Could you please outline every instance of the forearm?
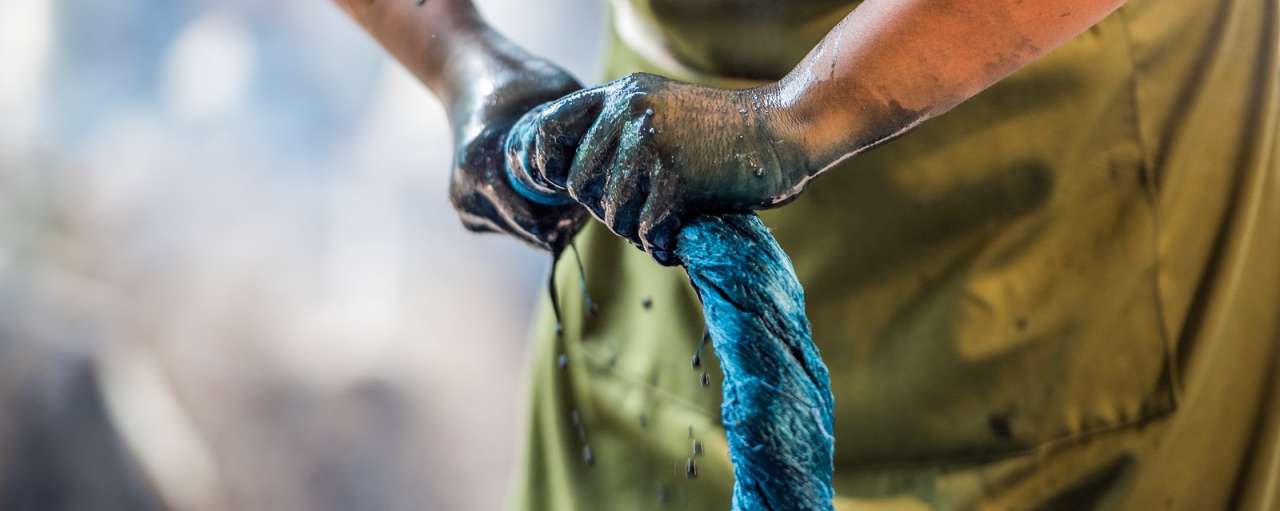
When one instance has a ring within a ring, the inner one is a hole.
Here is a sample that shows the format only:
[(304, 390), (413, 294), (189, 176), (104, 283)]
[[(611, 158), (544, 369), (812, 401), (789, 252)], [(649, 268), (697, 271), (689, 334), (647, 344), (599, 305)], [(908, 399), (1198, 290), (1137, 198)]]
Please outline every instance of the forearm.
[(523, 56), (518, 49), (497, 34), (484, 23), (470, 0), (334, 0), (395, 58), (422, 82), (441, 100), (452, 119), (458, 117), (459, 110), (469, 109), (477, 87), (488, 81), (500, 66), (495, 61), (507, 55)]
[(1122, 4), (1122, 0), (867, 0), (840, 23), (772, 92), (786, 119), (782, 124), (793, 140), (804, 140), (813, 175), (846, 157), (885, 140), (929, 118), (942, 113), (1086, 30)]

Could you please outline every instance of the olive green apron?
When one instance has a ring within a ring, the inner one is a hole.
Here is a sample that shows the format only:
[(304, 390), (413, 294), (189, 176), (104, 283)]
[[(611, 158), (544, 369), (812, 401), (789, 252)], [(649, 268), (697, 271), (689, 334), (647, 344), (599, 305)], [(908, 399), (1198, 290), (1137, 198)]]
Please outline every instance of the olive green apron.
[[(938, 119), (828, 172), (794, 203), (763, 215), (790, 256), (805, 287), (814, 337), (830, 370), (836, 403), (836, 509), (1262, 509), (1280, 505), (1280, 363), (1280, 181), (1276, 152), (1280, 108), (1276, 3), (1271, 0), (1133, 0), (1081, 36)], [(563, 257), (557, 271), (565, 333), (557, 338), (547, 303), (535, 328), (528, 433), (513, 500), (515, 508), (544, 510), (727, 509), (733, 479), (719, 418), (720, 374), (709, 351), (700, 370), (690, 366), (702, 329), (701, 312), (681, 269), (661, 267), (594, 223), (577, 238), (597, 315), (589, 315), (572, 256)], [(822, 1), (775, 8), (776, 18), (734, 17), (713, 5), (742, 4), (734, 0), (615, 0), (609, 78), (641, 70), (690, 81), (732, 86), (785, 71), (853, 6)]]

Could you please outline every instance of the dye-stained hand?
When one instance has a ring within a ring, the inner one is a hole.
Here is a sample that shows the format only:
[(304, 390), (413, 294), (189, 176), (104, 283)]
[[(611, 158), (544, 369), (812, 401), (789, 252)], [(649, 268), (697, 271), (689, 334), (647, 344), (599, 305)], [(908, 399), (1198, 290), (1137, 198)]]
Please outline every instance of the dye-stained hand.
[(806, 180), (808, 164), (805, 152), (789, 133), (786, 111), (768, 89), (727, 90), (683, 83), (648, 74), (634, 74), (595, 88), (580, 91), (541, 106), (525, 115), (513, 129), (507, 143), (508, 164), (530, 177), (540, 188), (565, 192), (615, 232), (649, 253), (662, 264), (675, 264), (672, 245), (683, 222), (695, 215), (754, 210), (780, 205), (796, 195)]
[(511, 126), (525, 113), (540, 104), (582, 88), (572, 77), (546, 61), (522, 55), (518, 58), (497, 58), (487, 55), (477, 57), (465, 68), (466, 76), (458, 80), (453, 97), (446, 98), (455, 140), (453, 169), (450, 185), (450, 198), (465, 227), (475, 232), (505, 232), (543, 249), (559, 252), (588, 218), (586, 211), (576, 204), (542, 204), (528, 200), (513, 189), (505, 173), (503, 145)]

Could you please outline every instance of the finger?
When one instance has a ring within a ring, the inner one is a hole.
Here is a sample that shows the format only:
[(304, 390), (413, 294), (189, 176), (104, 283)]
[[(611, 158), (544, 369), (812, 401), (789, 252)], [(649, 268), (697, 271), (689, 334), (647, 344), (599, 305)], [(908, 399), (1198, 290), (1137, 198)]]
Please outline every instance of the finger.
[(602, 197), (603, 221), (616, 234), (639, 246), (638, 230), (640, 213), (648, 193), (648, 170), (645, 166), (649, 159), (644, 133), (647, 126), (647, 117), (629, 121), (620, 136), (617, 153), (604, 172), (606, 179)]
[(507, 154), (512, 168), (522, 168), (537, 182), (549, 188), (560, 190), (565, 189), (568, 170), (580, 141), (600, 113), (605, 91), (597, 88), (580, 91), (540, 106), (527, 114), (518, 121), (507, 140)]
[(654, 159), (650, 164), (649, 193), (639, 216), (638, 236), (643, 249), (663, 265), (670, 266), (678, 263), (674, 255), (674, 246), (677, 233), (682, 226), (682, 218), (674, 203), (675, 191), (675, 180), (665, 170), (660, 159)]
[(594, 124), (585, 136), (578, 142), (569, 172), (571, 181), (575, 174), (607, 168), (614, 155), (612, 145), (616, 143), (617, 138), (628, 122), (635, 118), (632, 113), (633, 103), (630, 97), (617, 98), (610, 96)]
[(619, 119), (606, 113), (601, 115), (580, 142), (574, 162), (570, 167), (565, 189), (574, 200), (588, 208), (596, 218), (604, 219), (604, 212), (602, 208), (602, 199), (606, 177), (605, 170), (615, 156), (619, 146), (619, 138), (623, 125)]
[(509, 234), (525, 242), (545, 250), (554, 250), (576, 232), (585, 213), (576, 203), (565, 207), (543, 206), (529, 201), (510, 188), (505, 180), (483, 173), (479, 179), (475, 173), (464, 168), (457, 168), (451, 180), (449, 198), (464, 227), (474, 232), (500, 232)]
[(526, 242), (545, 249), (549, 248), (548, 243), (532, 233), (513, 222), (510, 217), (495, 206), (492, 199), (481, 194), (467, 194), (463, 196), (456, 196), (451, 197), (455, 208), (464, 227), (470, 231), (479, 233), (492, 232), (504, 232), (512, 235)]

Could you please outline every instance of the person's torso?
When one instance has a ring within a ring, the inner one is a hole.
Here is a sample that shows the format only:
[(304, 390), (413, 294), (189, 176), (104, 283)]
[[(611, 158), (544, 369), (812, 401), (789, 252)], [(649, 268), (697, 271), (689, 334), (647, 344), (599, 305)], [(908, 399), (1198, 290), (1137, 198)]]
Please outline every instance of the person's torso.
[(706, 74), (741, 79), (769, 80), (779, 78), (792, 68), (855, 4), (846, 0), (610, 0), (613, 26), (627, 46), (644, 52), (646, 57), (672, 67), (694, 69)]

